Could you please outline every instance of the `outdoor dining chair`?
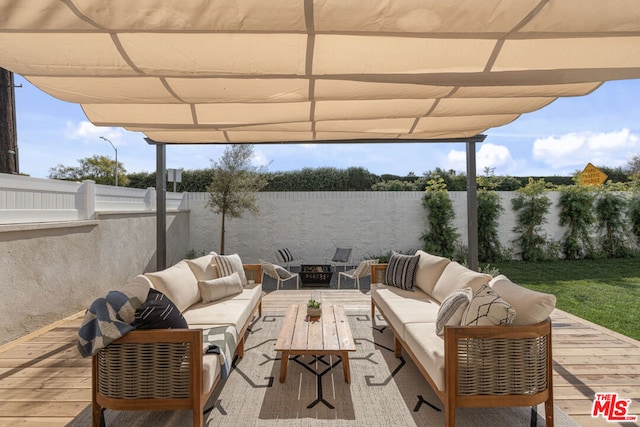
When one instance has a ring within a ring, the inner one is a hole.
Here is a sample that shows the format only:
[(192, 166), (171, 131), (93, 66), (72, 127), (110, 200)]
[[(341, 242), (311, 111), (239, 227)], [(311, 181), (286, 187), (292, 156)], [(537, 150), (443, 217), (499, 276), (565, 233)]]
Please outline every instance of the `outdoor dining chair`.
[(259, 260), (262, 267), (262, 271), (263, 277), (262, 283), (264, 283), (264, 276), (265, 274), (270, 277), (277, 281), (276, 290), (278, 290), (283, 283), (290, 280), (295, 279), (296, 281), (296, 289), (299, 289), (299, 274), (290, 271), (280, 266), (263, 260)]
[(354, 280), (359, 291), (360, 289), (360, 278), (372, 275), (371, 274), (371, 264), (378, 264), (378, 259), (368, 259), (370, 260), (365, 260), (360, 263), (357, 268), (342, 272), (339, 272), (338, 279), (338, 288), (341, 289), (341, 278), (344, 277)]

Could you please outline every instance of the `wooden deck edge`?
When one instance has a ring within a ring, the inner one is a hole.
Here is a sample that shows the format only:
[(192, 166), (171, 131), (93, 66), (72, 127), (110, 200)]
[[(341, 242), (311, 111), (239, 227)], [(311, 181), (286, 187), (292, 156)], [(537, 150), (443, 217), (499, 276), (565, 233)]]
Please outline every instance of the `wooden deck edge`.
[(58, 327), (64, 323), (84, 316), (86, 310), (82, 310), (67, 317), (45, 326), (26, 335), (22, 336), (0, 346), (0, 354), (14, 348), (17, 346), (34, 338), (44, 334)]
[(620, 333), (597, 324), (590, 321), (567, 312), (556, 308), (551, 314), (550, 316), (553, 322), (555, 312), (559, 314), (557, 315), (565, 316), (573, 320), (577, 323), (581, 323), (594, 329), (600, 332), (614, 337), (636, 347), (640, 347), (640, 341)]

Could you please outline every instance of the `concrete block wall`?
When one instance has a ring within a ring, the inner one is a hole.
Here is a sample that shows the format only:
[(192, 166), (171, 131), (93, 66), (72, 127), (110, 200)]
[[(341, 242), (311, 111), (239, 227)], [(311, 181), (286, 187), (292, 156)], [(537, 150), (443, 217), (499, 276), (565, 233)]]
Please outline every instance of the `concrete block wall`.
[[(426, 211), (422, 205), (423, 192), (265, 192), (258, 195), (259, 214), (246, 213), (240, 218), (226, 220), (225, 253), (239, 253), (245, 262), (256, 262), (260, 259), (273, 260), (273, 249), (288, 247), (310, 262), (326, 261), (332, 257), (337, 246), (353, 247), (355, 261), (392, 250), (405, 251), (423, 247), (420, 238), (426, 229), (427, 220)], [(188, 206), (191, 212), (191, 247), (197, 252), (219, 251), (221, 218), (206, 207), (207, 193), (190, 193), (188, 197)], [(516, 236), (513, 230), (516, 224), (516, 214), (511, 207), (511, 200), (517, 195), (512, 192), (499, 192), (504, 209), (499, 220), (499, 237), (504, 247), (509, 247)], [(454, 224), (465, 246), (467, 241), (467, 205), (466, 192), (449, 192), (455, 211)], [(564, 231), (558, 224), (558, 193), (548, 193), (552, 203), (544, 230), (550, 239), (561, 240)]]

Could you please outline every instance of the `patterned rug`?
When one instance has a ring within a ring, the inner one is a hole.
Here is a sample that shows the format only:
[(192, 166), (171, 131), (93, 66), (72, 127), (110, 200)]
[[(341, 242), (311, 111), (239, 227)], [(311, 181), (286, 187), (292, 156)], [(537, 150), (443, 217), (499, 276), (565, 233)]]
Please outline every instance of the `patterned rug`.
[[(273, 350), (284, 314), (267, 314), (253, 322), (247, 337), (244, 358), (235, 360), (231, 374), (227, 381), (219, 385), (207, 405), (206, 425), (211, 426), (406, 426), (444, 426), (443, 406), (408, 356), (396, 358), (393, 351), (393, 334), (381, 317), (376, 317), (373, 323), (369, 314), (347, 312), (357, 351), (350, 354), (351, 384), (345, 383), (340, 357), (326, 357), (300, 356), (290, 360), (285, 383), (279, 383), (280, 355)], [(534, 408), (462, 408), (457, 410), (457, 426), (544, 426), (544, 407), (540, 405)], [(106, 410), (106, 426), (187, 426), (192, 424), (191, 414), (187, 411), (121, 412)], [(558, 426), (578, 426), (573, 420), (556, 407), (554, 423)], [(69, 426), (90, 425), (90, 408), (86, 408)]]

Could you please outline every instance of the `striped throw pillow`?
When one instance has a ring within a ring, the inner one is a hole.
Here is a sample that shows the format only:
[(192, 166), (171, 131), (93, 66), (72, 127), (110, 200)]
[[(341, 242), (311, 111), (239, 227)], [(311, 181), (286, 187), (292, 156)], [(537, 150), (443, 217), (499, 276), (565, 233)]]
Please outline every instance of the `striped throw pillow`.
[(399, 254), (394, 252), (389, 261), (386, 272), (384, 284), (406, 290), (412, 291), (414, 285), (416, 272), (419, 259), (419, 255), (407, 255)]

